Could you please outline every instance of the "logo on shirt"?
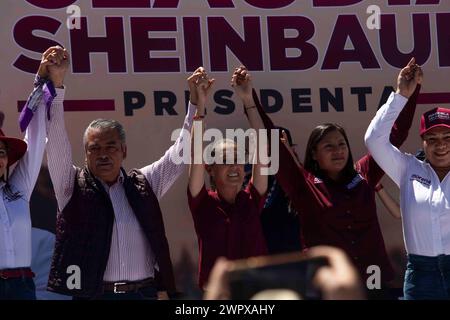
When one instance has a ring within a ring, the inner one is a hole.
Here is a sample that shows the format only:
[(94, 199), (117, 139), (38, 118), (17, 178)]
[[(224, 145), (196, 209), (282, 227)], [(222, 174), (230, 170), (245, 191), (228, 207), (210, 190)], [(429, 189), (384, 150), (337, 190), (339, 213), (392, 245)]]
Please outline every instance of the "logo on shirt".
[[(348, 190), (352, 189), (357, 186), (360, 182), (364, 180), (364, 178), (362, 175), (358, 174), (352, 179), (352, 180), (348, 185), (347, 183), (346, 187)], [(323, 180), (317, 177), (315, 177), (314, 180), (314, 184), (324, 183), (323, 182)]]
[(359, 174), (357, 174), (350, 183), (346, 186), (348, 190), (352, 189), (358, 185), (359, 183), (360, 182), (365, 179)]
[(431, 180), (429, 179), (424, 178), (416, 174), (414, 174), (410, 177), (410, 181), (417, 181), (422, 184), (428, 187), (431, 185)]

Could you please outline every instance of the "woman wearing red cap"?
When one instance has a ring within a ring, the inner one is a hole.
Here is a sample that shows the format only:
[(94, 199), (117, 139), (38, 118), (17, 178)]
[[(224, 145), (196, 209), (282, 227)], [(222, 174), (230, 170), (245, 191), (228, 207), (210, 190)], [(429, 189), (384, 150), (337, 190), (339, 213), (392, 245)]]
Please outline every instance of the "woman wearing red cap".
[(424, 113), (421, 118), (420, 131), (425, 158), (421, 160), (414, 155), (402, 153), (390, 144), (387, 138), (387, 129), (395, 120), (402, 109), (407, 98), (413, 90), (414, 82), (409, 86), (405, 85), (405, 78), (416, 77), (416, 82), (420, 80), (420, 73), (411, 71), (409, 67), (403, 69), (398, 81), (398, 90), (378, 112), (372, 121), (366, 133), (366, 144), (375, 159), (396, 184), (400, 187), (401, 197), (401, 206), (405, 244), (408, 255), (408, 261), (404, 284), (404, 297), (409, 300), (426, 299), (450, 299), (450, 182), (447, 176), (450, 169), (450, 109), (436, 108)]
[[(37, 77), (35, 83), (35, 89), (29, 99), (25, 108), (26, 117), (21, 117), (21, 124), (26, 131), (24, 140), (7, 136), (0, 129), (0, 300), (32, 300), (36, 298), (33, 278), (34, 274), (30, 268), (31, 262), (31, 222), (29, 206), (30, 197), (39, 173), (45, 147), (46, 131), (45, 119), (46, 107), (56, 103), (62, 103), (63, 95), (58, 95), (59, 91), (55, 88), (64, 75), (61, 71), (62, 50), (55, 47), (46, 51), (43, 55), (39, 73), (42, 77)], [(15, 163), (15, 169), (11, 169)]]

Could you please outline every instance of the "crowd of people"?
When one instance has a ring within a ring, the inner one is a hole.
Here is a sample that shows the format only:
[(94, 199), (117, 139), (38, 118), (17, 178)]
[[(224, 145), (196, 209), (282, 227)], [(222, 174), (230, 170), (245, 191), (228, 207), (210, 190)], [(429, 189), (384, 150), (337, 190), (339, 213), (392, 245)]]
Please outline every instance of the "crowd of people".
[[(450, 109), (436, 108), (422, 114), (419, 134), (422, 139), (423, 156), (405, 154), (398, 149), (407, 138), (414, 116), (423, 77), (421, 67), (412, 59), (397, 75), (397, 89), (377, 112), (366, 133), (365, 139), (369, 152), (357, 161), (353, 158), (346, 132), (342, 126), (332, 123), (319, 124), (310, 134), (302, 162), (296, 151), (289, 130), (275, 125), (261, 105), (249, 71), (243, 66), (236, 68), (231, 76), (231, 86), (241, 102), (250, 127), (257, 131), (265, 129), (268, 139), (259, 139), (253, 149), (241, 154), (239, 142), (229, 139), (216, 140), (210, 149), (195, 144), (202, 139), (206, 124), (208, 99), (215, 82), (201, 66), (187, 79), (190, 100), (180, 135), (159, 160), (141, 168), (126, 172), (122, 163), (128, 154), (124, 127), (116, 120), (96, 119), (90, 123), (83, 134), (85, 165), (79, 168), (73, 164), (71, 146), (65, 127), (63, 106), (65, 90), (64, 80), (71, 58), (66, 49), (55, 45), (44, 52), (34, 83), (34, 88), (19, 118), (20, 128), (26, 132), (24, 140), (0, 134), (0, 299), (37, 299), (32, 260), (39, 260), (37, 233), (32, 238), (30, 199), (40, 171), (43, 154), (47, 151), (48, 168), (56, 200), (47, 211), (57, 210), (56, 222), (44, 217), (37, 219), (47, 221), (41, 229), (52, 230), (54, 245), (51, 266), (44, 278), (49, 293), (79, 300), (148, 300), (177, 298), (175, 278), (159, 201), (184, 172), (189, 168), (188, 203), (198, 240), (198, 286), (208, 299), (230, 298), (224, 274), (231, 269), (235, 260), (292, 252), (307, 258), (324, 256), (330, 264), (318, 270), (313, 281), (325, 299), (357, 299), (387, 297), (393, 272), (377, 216), (376, 193), (392, 215), (402, 220), (408, 257), (404, 285), (404, 299), (450, 299), (450, 209), (446, 177), (450, 169)], [(380, 182), (385, 172), (400, 187), (401, 205), (386, 192)], [(365, 287), (371, 265), (379, 267), (381, 286), (374, 291)], [(181, 153), (186, 139), (191, 139), (192, 148), (190, 166), (172, 160)], [(279, 165), (278, 171), (270, 175), (262, 155), (269, 151), (278, 155)], [(77, 284), (71, 285), (70, 266), (77, 266), (83, 275)], [(271, 148), (274, 134), (279, 135), (279, 148)]]

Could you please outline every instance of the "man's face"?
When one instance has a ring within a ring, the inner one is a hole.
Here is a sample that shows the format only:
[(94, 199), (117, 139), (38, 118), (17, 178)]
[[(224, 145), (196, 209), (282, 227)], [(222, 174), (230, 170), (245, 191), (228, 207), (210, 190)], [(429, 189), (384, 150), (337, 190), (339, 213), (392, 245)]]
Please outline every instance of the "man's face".
[(438, 168), (450, 168), (450, 128), (442, 127), (435, 127), (423, 135), (423, 148), (427, 159), (433, 167)]
[(115, 129), (90, 129), (87, 134), (86, 147), (86, 162), (89, 169), (93, 175), (99, 178), (106, 183), (110, 185), (115, 183), (119, 175), (123, 160), (126, 158), (126, 145), (121, 142), (119, 134)]

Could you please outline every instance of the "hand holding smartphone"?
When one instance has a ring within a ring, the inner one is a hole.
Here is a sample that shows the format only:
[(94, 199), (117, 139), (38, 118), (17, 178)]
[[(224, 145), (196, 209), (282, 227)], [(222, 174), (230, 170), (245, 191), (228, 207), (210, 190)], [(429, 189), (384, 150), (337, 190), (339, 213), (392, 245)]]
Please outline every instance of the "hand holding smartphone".
[(318, 257), (310, 258), (303, 254), (299, 253), (294, 253), (263, 257), (251, 258), (234, 262), (233, 270), (229, 272), (228, 276), (231, 299), (241, 300), (250, 299), (259, 292), (266, 290), (280, 289), (291, 290), (298, 294), (301, 299), (309, 300), (313, 299), (316, 300), (321, 299), (321, 291), (313, 285), (313, 279), (318, 269), (329, 264), (327, 257)]
[(268, 290), (288, 290), (301, 299), (309, 300), (313, 299), (336, 300), (342, 299), (349, 300), (365, 299), (366, 295), (358, 272), (346, 255), (341, 249), (328, 246), (316, 246), (303, 253), (294, 253), (251, 258), (240, 260), (230, 261), (224, 258), (220, 258), (213, 269), (205, 293), (205, 299), (225, 299), (240, 300), (251, 299), (258, 293)]

